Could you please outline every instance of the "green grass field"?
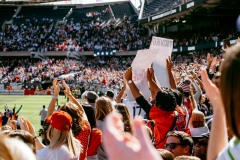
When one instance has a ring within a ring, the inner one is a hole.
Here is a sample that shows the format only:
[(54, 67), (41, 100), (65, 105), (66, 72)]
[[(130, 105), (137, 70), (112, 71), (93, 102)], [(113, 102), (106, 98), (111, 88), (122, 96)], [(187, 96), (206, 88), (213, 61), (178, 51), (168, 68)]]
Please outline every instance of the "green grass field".
[[(24, 95), (0, 95), (0, 111), (4, 112), (4, 108), (5, 104), (8, 104), (9, 109), (12, 109), (16, 103), (16, 111), (22, 104), (23, 106), (20, 112), (19, 113), (19, 118), (23, 117), (27, 119), (34, 125), (36, 132), (41, 128), (40, 123), (40, 118), (39, 113), (42, 108), (43, 105), (45, 105), (47, 109), (49, 103), (51, 99), (51, 95), (28, 95), (30, 96)], [(63, 97), (65, 96), (59, 96), (59, 103), (57, 104), (61, 105), (65, 103), (66, 101), (67, 100)]]

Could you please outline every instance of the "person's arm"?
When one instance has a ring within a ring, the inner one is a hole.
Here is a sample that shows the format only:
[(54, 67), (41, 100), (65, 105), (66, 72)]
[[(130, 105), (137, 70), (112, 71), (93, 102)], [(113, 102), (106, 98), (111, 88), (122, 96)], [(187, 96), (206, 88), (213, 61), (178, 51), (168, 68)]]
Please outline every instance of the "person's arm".
[(152, 66), (149, 68), (148, 67), (147, 73), (147, 77), (149, 84), (149, 88), (151, 92), (152, 98), (154, 101), (155, 99), (155, 98), (157, 94), (157, 93), (160, 89), (160, 88), (156, 83), (154, 73)]
[(194, 88), (196, 92), (195, 93), (193, 96), (195, 101), (197, 102), (195, 103), (199, 103), (199, 100), (202, 93), (202, 91), (198, 85), (193, 78), (192, 83)]
[(172, 89), (177, 89), (177, 86), (172, 72), (172, 68), (173, 64), (171, 60), (171, 59), (170, 55), (168, 59), (166, 59), (166, 63), (169, 79), (170, 85)]
[(220, 152), (221, 152), (228, 143), (228, 136), (227, 132), (226, 119), (225, 115), (224, 106), (221, 97), (220, 92), (216, 86), (212, 83), (208, 77), (207, 73), (205, 69), (202, 69), (201, 71), (201, 75), (203, 83), (204, 88), (206, 91), (207, 95), (211, 102), (213, 106), (213, 118), (212, 123), (210, 136), (208, 145), (207, 158), (209, 160), (215, 160)]
[(129, 67), (125, 73), (125, 78), (130, 89), (132, 94), (135, 99), (141, 96), (143, 96), (141, 92), (139, 90), (135, 84), (132, 80), (132, 67)]
[[(135, 84), (132, 80), (132, 67), (129, 67), (125, 73), (125, 78), (128, 83), (128, 85), (133, 96), (137, 103), (146, 113), (148, 115), (150, 111), (151, 107), (151, 105), (144, 97)], [(128, 82), (131, 81), (130, 83)]]
[(125, 85), (123, 87), (119, 93), (116, 97), (115, 99), (117, 103), (121, 103), (123, 95), (124, 95), (126, 88), (126, 81), (125, 78), (123, 84)]
[(48, 107), (47, 117), (51, 116), (55, 110), (56, 105), (55, 107), (55, 105), (57, 101), (60, 90), (59, 83), (56, 77), (53, 81), (53, 86), (54, 90), (52, 98)]
[[(195, 99), (194, 96), (193, 91), (190, 87), (190, 94), (189, 98), (191, 102), (193, 105), (193, 109), (198, 109), (198, 104)], [(192, 84), (191, 83), (191, 85), (192, 85)]]
[(72, 95), (69, 87), (63, 79), (62, 83), (65, 89), (64, 92), (67, 98), (68, 96), (69, 100), (69, 101), (75, 104), (83, 114), (83, 119), (88, 121), (87, 117), (83, 108), (79, 101)]
[(35, 142), (36, 148), (36, 150), (40, 150), (44, 148), (45, 146), (45, 144), (44, 146), (38, 138), (37, 138), (34, 127), (33, 126), (27, 119), (23, 118), (21, 118), (20, 121), (20, 127), (21, 129), (26, 131), (30, 133), (33, 137)]
[(195, 74), (194, 72), (193, 77), (198, 83), (198, 85), (199, 85), (201, 90), (203, 91), (203, 86), (202, 82), (198, 77), (196, 73)]

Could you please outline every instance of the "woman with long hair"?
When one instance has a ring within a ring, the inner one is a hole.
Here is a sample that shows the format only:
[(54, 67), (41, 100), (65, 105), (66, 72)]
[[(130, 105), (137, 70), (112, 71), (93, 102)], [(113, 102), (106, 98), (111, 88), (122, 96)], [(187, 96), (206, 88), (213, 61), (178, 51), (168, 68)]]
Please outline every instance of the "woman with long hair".
[(77, 139), (73, 136), (71, 128), (72, 126), (72, 118), (67, 112), (61, 111), (57, 111), (49, 117), (47, 117), (49, 118), (45, 121), (50, 124), (50, 125), (47, 131), (47, 138), (48, 138), (50, 142), (48, 146), (44, 146), (39, 140), (36, 136), (34, 127), (33, 126), (29, 121), (23, 118), (21, 118), (20, 123), (21, 129), (25, 130), (32, 134), (34, 137), (37, 153), (37, 159), (40, 160), (78, 160), (81, 150), (82, 150), (81, 145)]
[[(97, 99), (95, 104), (96, 108), (96, 122), (97, 128), (98, 128), (102, 131), (103, 131), (105, 120), (105, 119), (113, 110), (112, 102), (109, 99), (105, 97), (101, 97)], [(98, 156), (99, 160), (107, 160), (108, 158), (106, 153), (104, 149), (104, 145), (103, 147), (102, 143), (98, 149)]]
[[(65, 89), (64, 92), (66, 96), (69, 100), (70, 101), (64, 104), (64, 105), (60, 107), (60, 110), (63, 111), (67, 112), (72, 118), (73, 122), (72, 128), (71, 129), (75, 138), (78, 139), (82, 146), (82, 151), (80, 156), (80, 160), (86, 160), (87, 158), (87, 154), (89, 139), (91, 131), (91, 128), (84, 110), (81, 105), (79, 101), (72, 95), (69, 87), (65, 82), (63, 79), (62, 83)], [(59, 83), (57, 79), (54, 79), (53, 82), (54, 93), (51, 101), (48, 108), (48, 116), (50, 116), (54, 111), (58, 95), (60, 91)]]
[(116, 105), (114, 106), (117, 111), (122, 115), (122, 119), (124, 126), (124, 132), (129, 132), (127, 133), (133, 134), (133, 131), (132, 126), (130, 121), (130, 117), (128, 109), (126, 105), (122, 103), (116, 103), (118, 104), (114, 104)]

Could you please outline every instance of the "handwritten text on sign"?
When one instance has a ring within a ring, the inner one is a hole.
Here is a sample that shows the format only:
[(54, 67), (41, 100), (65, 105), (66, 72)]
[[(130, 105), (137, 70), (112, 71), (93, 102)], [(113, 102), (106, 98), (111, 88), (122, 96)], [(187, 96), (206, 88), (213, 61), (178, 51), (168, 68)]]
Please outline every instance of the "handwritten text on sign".
[(156, 48), (152, 46), (159, 46), (171, 48), (173, 47), (173, 40), (172, 39), (168, 39), (156, 37), (153, 37), (151, 43), (150, 49)]

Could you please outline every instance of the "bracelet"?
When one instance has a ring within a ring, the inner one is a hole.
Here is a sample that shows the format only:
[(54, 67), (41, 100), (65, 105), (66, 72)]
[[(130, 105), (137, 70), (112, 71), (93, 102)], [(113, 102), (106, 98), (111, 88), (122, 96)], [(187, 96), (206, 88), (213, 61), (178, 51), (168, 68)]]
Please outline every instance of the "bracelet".
[(34, 141), (38, 141), (38, 137), (35, 136), (33, 139)]
[(58, 99), (58, 96), (56, 96), (52, 95), (52, 99)]

